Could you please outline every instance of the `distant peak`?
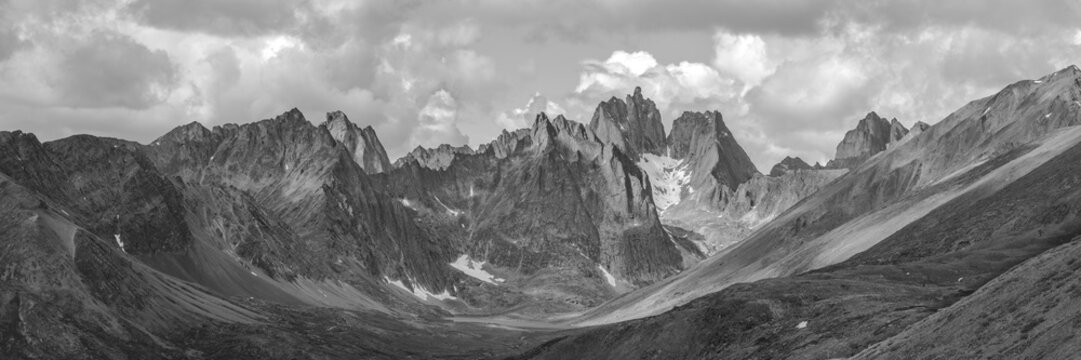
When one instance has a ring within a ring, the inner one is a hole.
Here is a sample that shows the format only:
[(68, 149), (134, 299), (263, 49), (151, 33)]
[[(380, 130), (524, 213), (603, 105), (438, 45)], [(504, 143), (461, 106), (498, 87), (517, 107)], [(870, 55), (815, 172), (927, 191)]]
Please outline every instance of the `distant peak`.
[(347, 123), (351, 123), (346, 114), (339, 110), (334, 111), (326, 113), (326, 120), (328, 123), (338, 121)]
[(276, 118), (279, 120), (302, 121), (301, 120), (307, 121), (306, 120), (302, 112), (298, 109), (294, 107), (288, 111), (284, 112)]
[(204, 131), (208, 131), (205, 126), (203, 126), (200, 122), (196, 121), (192, 121), (192, 122), (186, 124), (182, 126), (181, 127), (181, 128), (189, 131), (194, 130)]
[(1075, 65), (1070, 65), (1053, 73), (1044, 76), (1034, 81), (1037, 84), (1045, 82), (1050, 82), (1062, 79), (1075, 79), (1081, 76), (1081, 68), (1079, 68)]
[(772, 167), (769, 176), (781, 176), (791, 171), (800, 170), (808, 170), (813, 168), (799, 157), (786, 156), (783, 160), (776, 164)]
[(211, 131), (197, 121), (193, 121), (186, 124), (175, 128), (152, 142), (153, 143), (158, 143), (164, 140), (183, 141), (187, 141), (211, 135)]
[(534, 127), (538, 124), (549, 122), (549, 119), (546, 113), (542, 111), (542, 112), (537, 113), (536, 118), (535, 116)]

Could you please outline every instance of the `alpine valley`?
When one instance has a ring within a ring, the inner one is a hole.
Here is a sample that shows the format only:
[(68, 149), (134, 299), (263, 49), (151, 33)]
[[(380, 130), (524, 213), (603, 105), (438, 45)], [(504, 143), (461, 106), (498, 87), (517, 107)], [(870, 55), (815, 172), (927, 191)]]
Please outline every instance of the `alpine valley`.
[(719, 112), (684, 112), (666, 129), (657, 105), (638, 90), (600, 102), (589, 120), (539, 113), (529, 127), (505, 132), (482, 146), (419, 148), (392, 162), (375, 132), (336, 111), (314, 119), (293, 108), (271, 119), (209, 128), (195, 122), (174, 129), (148, 144), (82, 134), (44, 143), (30, 133), (0, 131), (0, 359), (397, 359), (406, 358), (617, 359), (914, 359), (1068, 359), (1081, 352), (1076, 335), (1081, 321), (1081, 191), (1081, 69), (1071, 66), (1036, 80), (1017, 81), (990, 97), (974, 100), (933, 125), (903, 123), (869, 111), (836, 147), (836, 157), (822, 166), (790, 156), (761, 174)]

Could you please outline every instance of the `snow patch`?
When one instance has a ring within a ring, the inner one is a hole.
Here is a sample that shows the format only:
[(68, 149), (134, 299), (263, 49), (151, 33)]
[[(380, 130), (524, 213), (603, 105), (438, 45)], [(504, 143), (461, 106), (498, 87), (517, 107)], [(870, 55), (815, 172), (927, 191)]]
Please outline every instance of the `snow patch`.
[(488, 283), (495, 284), (506, 281), (504, 279), (498, 278), (482, 269), (485, 262), (480, 262), (472, 260), (468, 255), (463, 254), (449, 265), (469, 276)]
[(445, 208), (448, 214), (452, 216), (456, 216), (460, 215), (463, 211), (453, 209), (448, 206), (444, 203), (437, 197), (433, 196), (433, 197), (439, 204)]
[(989, 107), (985, 109), (983, 113), (983, 115), (985, 115), (990, 111), (990, 107)]
[(1045, 119), (1050, 117), (1054, 114), (1052, 113), (1048, 113), (1044, 115), (1044, 117)]
[(116, 241), (120, 249), (126, 253), (125, 245), (121, 238), (120, 234), (114, 234), (115, 241)]
[(1041, 80), (1034, 80), (1033, 82), (1036, 84), (1040, 84), (1044, 82)]
[(803, 321), (796, 325), (796, 329), (804, 329), (808, 326), (808, 322), (807, 321)]
[(613, 287), (617, 286), (616, 282), (616, 278), (607, 271), (602, 265), (597, 265), (598, 269), (601, 271), (605, 278), (608, 283)]
[(401, 198), (397, 200), (400, 202), (400, 203), (408, 208), (415, 210), (417, 209), (413, 206), (412, 202), (405, 198)]
[(410, 279), (410, 282), (414, 284), (414, 289), (410, 290), (401, 280), (397, 280), (391, 281), (388, 277), (384, 277), (385, 281), (410, 293), (422, 300), (428, 300), (430, 297), (438, 300), (445, 300), (452, 299), (457, 300), (457, 298), (449, 294), (448, 290), (445, 290), (441, 293), (435, 294), (428, 291)]
[(690, 178), (689, 165), (685, 161), (674, 159), (668, 156), (660, 156), (652, 154), (643, 154), (638, 166), (648, 175), (652, 187), (654, 203), (658, 209), (662, 211), (680, 202), (683, 189), (689, 184)]

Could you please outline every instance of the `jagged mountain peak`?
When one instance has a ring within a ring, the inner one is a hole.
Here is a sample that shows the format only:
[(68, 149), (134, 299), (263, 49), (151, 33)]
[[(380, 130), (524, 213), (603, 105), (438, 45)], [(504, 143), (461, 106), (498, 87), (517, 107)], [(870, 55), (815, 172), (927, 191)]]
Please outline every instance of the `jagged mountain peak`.
[(307, 122), (307, 121), (304, 115), (298, 108), (295, 107), (275, 117), (275, 120), (282, 121), (288, 121), (292, 122), (303, 121)]
[(343, 112), (339, 110), (337, 110), (326, 113), (326, 124), (333, 124), (350, 125), (355, 126), (355, 124), (350, 121), (347, 115)]
[(532, 142), (531, 134), (532, 130), (528, 128), (523, 128), (512, 131), (503, 130), (499, 136), (490, 143), (480, 145), (476, 152), (479, 153), (486, 153), (490, 151), (497, 159), (503, 159), (520, 149), (525, 147)]
[(634, 159), (642, 154), (649, 153), (661, 155), (666, 147), (665, 131), (661, 120), (660, 113), (653, 101), (643, 96), (641, 88), (636, 87), (634, 93), (626, 96), (625, 101), (615, 97), (598, 104), (588, 127), (604, 142), (612, 144), (620, 148)]
[(423, 167), (435, 170), (443, 170), (449, 167), (452, 161), (459, 155), (471, 155), (477, 152), (467, 145), (455, 146), (448, 144), (442, 144), (434, 148), (426, 148), (422, 146), (418, 146), (409, 153), (394, 162), (394, 167), (399, 168), (408, 164), (414, 162)]
[(169, 141), (178, 142), (184, 142), (197, 141), (212, 136), (213, 132), (197, 121), (191, 121), (193, 122), (174, 128), (151, 143), (154, 144), (158, 144)]
[(835, 168), (851, 168), (862, 163), (868, 158), (882, 151), (905, 136), (910, 131), (896, 119), (888, 120), (872, 110), (862, 118), (854, 129), (847, 132), (841, 142), (837, 145), (835, 159), (830, 161), (828, 167)]
[(680, 159), (686, 158), (690, 149), (691, 137), (697, 135), (703, 135), (711, 137), (715, 139), (732, 138), (731, 132), (727, 127), (723, 120), (723, 115), (718, 111), (710, 111), (700, 112), (684, 111), (678, 118), (673, 121), (673, 126), (672, 131), (668, 136), (667, 142), (669, 145), (670, 154), (673, 158)]
[(341, 111), (333, 111), (326, 114), (326, 121), (322, 124), (329, 132), (334, 139), (344, 145), (355, 161), (359, 165), (369, 174), (384, 172), (392, 168), (385, 149), (371, 125), (361, 128), (354, 123)]
[(577, 158), (578, 154), (583, 154), (588, 158), (593, 158), (600, 154), (602, 145), (619, 146), (618, 144), (605, 142), (592, 130), (579, 122), (567, 119), (561, 115), (557, 116), (553, 119), (549, 119), (543, 112), (538, 114), (532, 130), (532, 137), (534, 152), (543, 153), (552, 149), (563, 150), (570, 157)]
[(668, 157), (686, 161), (692, 171), (689, 183), (700, 195), (705, 190), (718, 192), (709, 196), (719, 198), (724, 188), (735, 189), (759, 172), (744, 150), (738, 143), (724, 122), (722, 114), (717, 111), (695, 112), (686, 111), (678, 118), (673, 121), (673, 127), (666, 140)]

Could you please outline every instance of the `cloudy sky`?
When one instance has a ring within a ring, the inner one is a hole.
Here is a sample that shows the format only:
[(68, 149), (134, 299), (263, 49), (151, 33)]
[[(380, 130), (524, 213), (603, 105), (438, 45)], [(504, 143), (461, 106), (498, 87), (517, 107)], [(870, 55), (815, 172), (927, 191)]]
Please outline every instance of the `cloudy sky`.
[(176, 126), (197, 120), (208, 126), (257, 121), (297, 107), (316, 123), (330, 110), (343, 110), (357, 124), (374, 126), (393, 159), (418, 145), (477, 144), (489, 141), (501, 130), (527, 126), (536, 111), (564, 113), (568, 118), (587, 122), (598, 101), (628, 93), (637, 85), (660, 106), (666, 129), (682, 111), (719, 110), (759, 168), (765, 170), (785, 155), (796, 155), (813, 162), (831, 158), (837, 141), (869, 110), (910, 125), (917, 121), (933, 123), (968, 101), (988, 95), (1014, 81), (1038, 77), (1081, 61), (1081, 0), (1036, 1), (910, 0), (900, 1), (771, 0), (753, 1), (707, 0), (669, 1), (502, 0), (378, 1), (306, 0), (0, 0), (0, 130), (24, 129), (48, 140), (82, 132), (148, 142)]

